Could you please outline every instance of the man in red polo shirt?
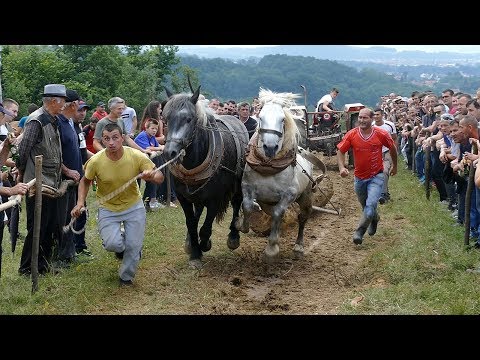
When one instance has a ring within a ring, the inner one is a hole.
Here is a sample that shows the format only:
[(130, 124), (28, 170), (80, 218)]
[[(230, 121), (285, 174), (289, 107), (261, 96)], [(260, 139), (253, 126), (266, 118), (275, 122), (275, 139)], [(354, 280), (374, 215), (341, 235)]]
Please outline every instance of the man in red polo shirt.
[(390, 176), (397, 174), (397, 151), (393, 140), (389, 133), (382, 129), (377, 127), (372, 127), (373, 110), (366, 108), (360, 110), (358, 118), (358, 126), (346, 133), (342, 140), (337, 146), (337, 158), (340, 176), (345, 177), (349, 175), (349, 171), (345, 165), (345, 154), (351, 147), (353, 151), (355, 167), (354, 172), (354, 188), (363, 211), (358, 227), (354, 233), (353, 237), (353, 241), (356, 245), (363, 243), (363, 236), (368, 229), (368, 233), (371, 237), (375, 234), (378, 222), (380, 218), (377, 210), (379, 199), (381, 195), (385, 176), (383, 172), (382, 146), (388, 147), (392, 158), (392, 166), (390, 170)]

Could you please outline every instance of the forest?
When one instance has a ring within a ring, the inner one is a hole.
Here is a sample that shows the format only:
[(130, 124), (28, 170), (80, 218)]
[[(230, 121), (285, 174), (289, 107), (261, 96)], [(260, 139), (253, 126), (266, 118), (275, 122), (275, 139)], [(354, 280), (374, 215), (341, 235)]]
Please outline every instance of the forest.
[(360, 102), (368, 106), (375, 106), (381, 96), (393, 92), (408, 97), (413, 90), (440, 92), (446, 88), (474, 93), (479, 83), (478, 77), (464, 78), (458, 71), (443, 75), (441, 81), (432, 88), (398, 80), (392, 75), (366, 67), (356, 68), (342, 64), (336, 61), (320, 60), (313, 57), (278, 55), (268, 55), (259, 60), (247, 60), (233, 61), (220, 58), (208, 59), (191, 56), (178, 56), (178, 45), (154, 45), (150, 46), (134, 45), (4, 45), (1, 49), (1, 74), (2, 98), (14, 98), (20, 105), (19, 116), (27, 115), (28, 103), (40, 103), (44, 85), (51, 83), (63, 83), (69, 88), (76, 90), (87, 103), (94, 105), (101, 101), (105, 102), (113, 96), (120, 96), (141, 115), (148, 102), (154, 99), (162, 100), (166, 97), (165, 86), (174, 92), (189, 91), (188, 76), (194, 88), (201, 85), (202, 93), (208, 98), (216, 97), (220, 100), (251, 101), (258, 93), (260, 86), (276, 92), (291, 92), (300, 94), (299, 104), (303, 104), (305, 94), (311, 111), (319, 98), (335, 87), (341, 91), (334, 104), (339, 110), (347, 103)]

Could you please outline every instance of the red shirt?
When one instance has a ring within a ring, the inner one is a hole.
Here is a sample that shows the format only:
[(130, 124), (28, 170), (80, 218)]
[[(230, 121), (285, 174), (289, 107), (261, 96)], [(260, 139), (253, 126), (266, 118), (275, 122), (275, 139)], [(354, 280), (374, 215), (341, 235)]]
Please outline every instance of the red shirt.
[(109, 114), (104, 110), (102, 112), (96, 111), (91, 115), (96, 118), (96, 119), (100, 121), (102, 119)]
[(383, 171), (382, 146), (386, 146), (392, 151), (396, 151), (394, 141), (388, 132), (378, 127), (372, 127), (372, 133), (366, 138), (364, 138), (360, 131), (359, 126), (347, 132), (337, 147), (342, 153), (346, 153), (351, 148), (353, 148), (354, 160), (355, 165), (354, 174), (357, 177), (363, 180), (371, 178)]
[(87, 148), (90, 152), (95, 153), (98, 151), (93, 147), (93, 136), (95, 132), (96, 131), (89, 126), (91, 125), (88, 125), (83, 128), (83, 132), (85, 133), (85, 139)]

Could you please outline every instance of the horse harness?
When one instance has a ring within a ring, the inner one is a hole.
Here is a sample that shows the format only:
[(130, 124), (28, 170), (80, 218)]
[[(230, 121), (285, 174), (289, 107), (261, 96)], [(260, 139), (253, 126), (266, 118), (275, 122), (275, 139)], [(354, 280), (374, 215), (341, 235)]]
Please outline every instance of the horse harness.
[[(249, 143), (246, 154), (246, 161), (249, 165), (253, 169), (257, 172), (263, 175), (274, 175), (284, 170), (289, 166), (296, 166), (296, 153), (293, 149), (286, 152), (284, 156), (280, 158), (269, 158), (265, 157), (262, 153), (258, 151), (257, 145), (258, 137), (258, 133), (255, 133)], [(274, 132), (276, 130), (262, 130), (266, 132), (270, 131)]]
[[(170, 172), (181, 182), (188, 186), (195, 185), (201, 185), (190, 194), (190, 196), (202, 189), (217, 172), (220, 169), (228, 171), (237, 176), (241, 176), (241, 168), (237, 165), (237, 171), (234, 171), (221, 164), (224, 152), (224, 142), (220, 132), (218, 126), (215, 122), (213, 128), (210, 128), (208, 133), (209, 141), (209, 145), (208, 152), (203, 162), (193, 169), (187, 169), (180, 163), (170, 165)], [(219, 121), (227, 127), (231, 131), (234, 138), (237, 150), (237, 164), (241, 164), (242, 153), (238, 137), (230, 124), (226, 121), (216, 117), (214, 121)], [(238, 168), (240, 168), (240, 174), (238, 169)]]

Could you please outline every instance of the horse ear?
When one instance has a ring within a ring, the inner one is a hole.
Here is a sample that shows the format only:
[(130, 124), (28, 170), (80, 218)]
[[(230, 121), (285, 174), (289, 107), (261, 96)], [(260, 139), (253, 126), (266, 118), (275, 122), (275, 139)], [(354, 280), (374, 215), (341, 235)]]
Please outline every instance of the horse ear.
[(198, 88), (193, 94), (191, 98), (192, 103), (196, 104), (198, 100), (200, 93), (201, 84)]
[(168, 98), (172, 97), (174, 94), (166, 87), (165, 86), (165, 90)]
[(191, 75), (187, 74), (188, 83), (191, 91), (192, 93), (194, 92), (192, 84), (190, 78), (190, 76)]

